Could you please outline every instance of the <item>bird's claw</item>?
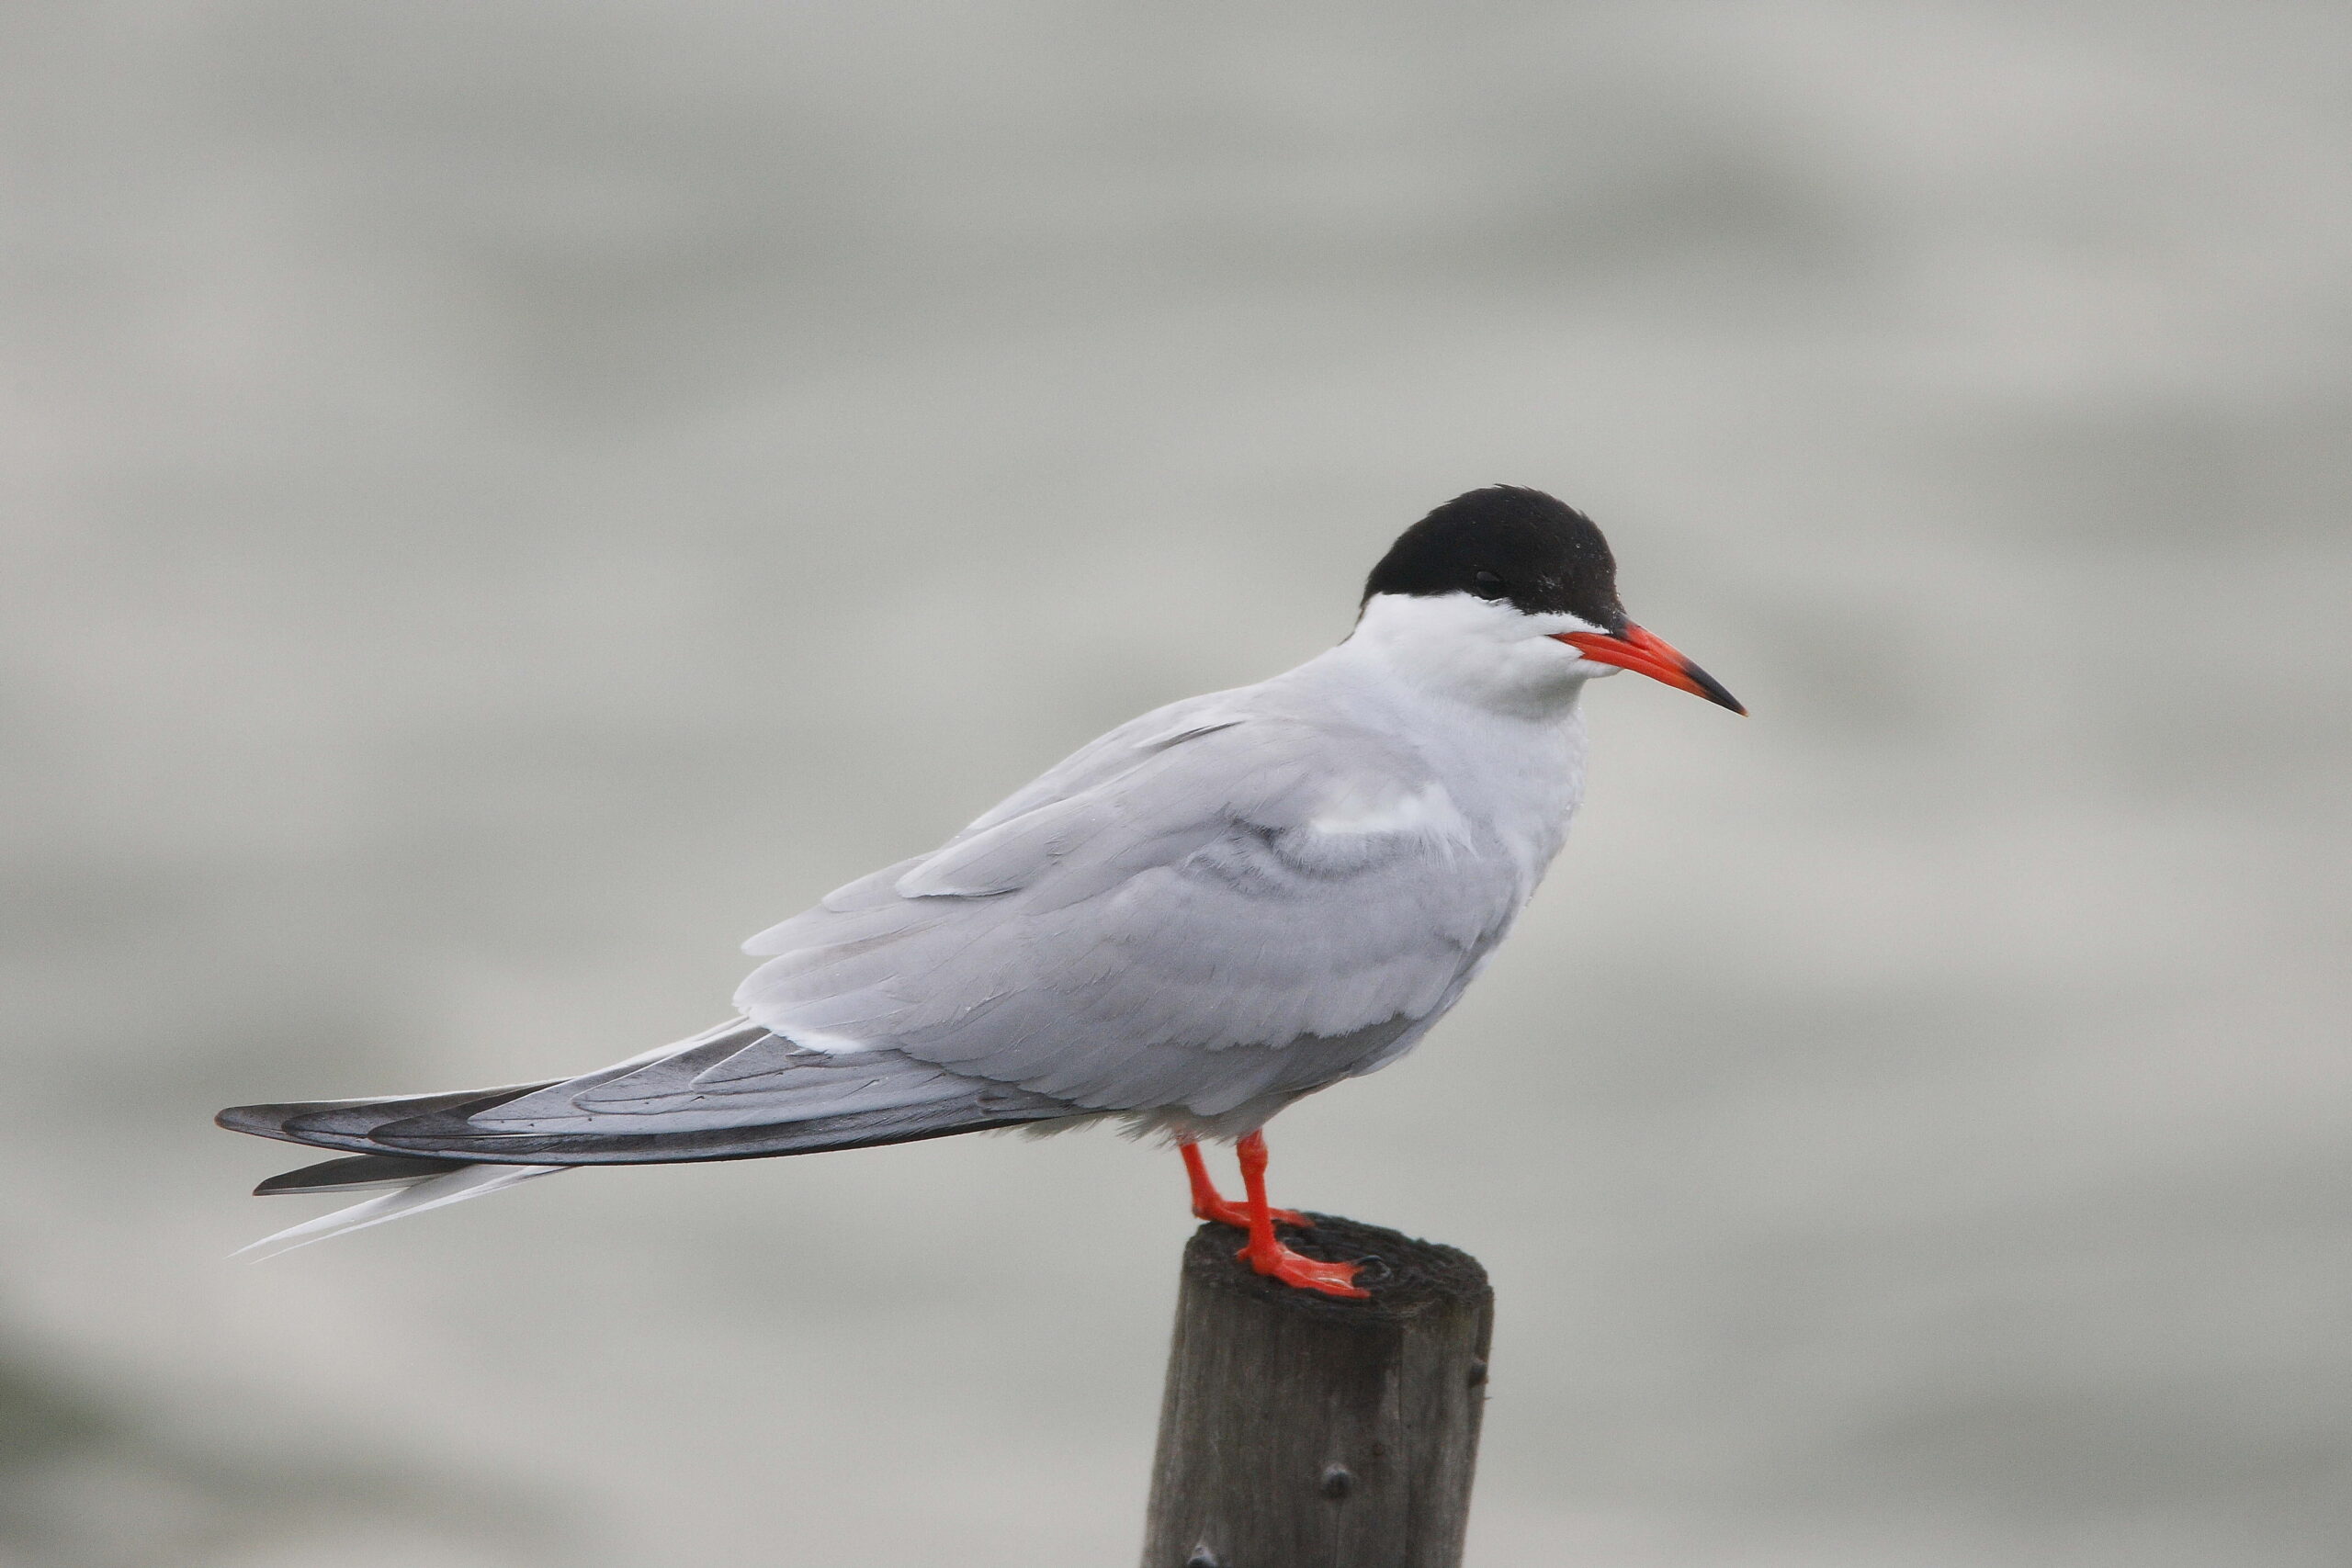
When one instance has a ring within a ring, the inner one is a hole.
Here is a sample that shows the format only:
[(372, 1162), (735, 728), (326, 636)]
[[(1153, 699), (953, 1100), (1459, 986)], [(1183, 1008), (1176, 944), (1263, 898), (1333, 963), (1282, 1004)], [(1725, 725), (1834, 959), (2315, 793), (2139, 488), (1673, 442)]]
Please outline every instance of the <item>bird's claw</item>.
[(1270, 1247), (1248, 1245), (1236, 1255), (1248, 1261), (1257, 1273), (1275, 1279), (1287, 1285), (1337, 1297), (1364, 1299), (1372, 1293), (1351, 1283), (1360, 1268), (1359, 1264), (1312, 1259), (1277, 1242)]

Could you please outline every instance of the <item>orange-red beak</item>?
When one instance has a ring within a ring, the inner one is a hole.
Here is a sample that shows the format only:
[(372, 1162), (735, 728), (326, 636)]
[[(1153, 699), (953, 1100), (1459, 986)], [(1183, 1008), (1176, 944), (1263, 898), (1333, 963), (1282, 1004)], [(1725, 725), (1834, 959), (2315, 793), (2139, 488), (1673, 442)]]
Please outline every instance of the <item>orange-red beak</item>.
[(1597, 633), (1555, 633), (1555, 639), (1576, 648), (1588, 659), (1629, 670), (1700, 696), (1744, 716), (1747, 710), (1722, 684), (1659, 637), (1629, 622), (1621, 637)]

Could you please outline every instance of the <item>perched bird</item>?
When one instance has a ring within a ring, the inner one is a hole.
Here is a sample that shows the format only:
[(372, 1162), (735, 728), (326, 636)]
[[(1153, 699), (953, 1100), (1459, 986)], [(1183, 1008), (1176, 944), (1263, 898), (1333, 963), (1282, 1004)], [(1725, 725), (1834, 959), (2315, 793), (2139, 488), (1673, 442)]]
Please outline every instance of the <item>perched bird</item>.
[[(1501, 942), (1558, 850), (1582, 791), (1587, 739), (1578, 702), (1589, 681), (1629, 669), (1744, 713), (1724, 687), (1624, 615), (1610, 548), (1590, 519), (1539, 491), (1492, 486), (1451, 500), (1406, 531), (1370, 574), (1352, 634), (1330, 650), (1261, 683), (1165, 705), (1094, 740), (933, 850), (858, 879), (743, 945), (765, 961), (741, 985), (729, 1022), (580, 1077), (460, 1093), (238, 1107), (218, 1117), (227, 1128), (348, 1153), (262, 1183), (258, 1194), (393, 1190), (254, 1245), (276, 1251), (584, 1165), (738, 1159), (860, 1147), (1003, 1127), (1057, 1128), (1108, 1118), (1174, 1141), (1187, 1164), (1195, 1214), (1247, 1232), (1243, 1255), (1259, 1273), (1335, 1296), (1360, 1296), (1352, 1266), (1302, 1256), (1276, 1230), (1307, 1222), (1266, 1201), (1264, 1123), (1298, 1098), (1399, 1060), (1460, 998)], [(1221, 1197), (1202, 1160), (1201, 1140), (1237, 1140), (1246, 1201)]]

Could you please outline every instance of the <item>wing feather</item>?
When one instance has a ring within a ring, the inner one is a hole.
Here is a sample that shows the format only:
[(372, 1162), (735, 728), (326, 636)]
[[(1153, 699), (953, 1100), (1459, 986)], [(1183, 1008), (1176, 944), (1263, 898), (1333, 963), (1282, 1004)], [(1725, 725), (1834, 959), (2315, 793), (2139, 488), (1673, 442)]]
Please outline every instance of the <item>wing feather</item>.
[(1529, 890), (1501, 847), (1479, 842), (1426, 762), (1399, 741), (1276, 713), (1236, 716), (1204, 698), (1204, 711), (1148, 716), (1083, 751), (934, 852), (852, 885), (746, 945), (770, 957), (736, 997), (744, 1015), (781, 1036), (828, 1037), (833, 1051), (876, 1048), (1101, 1111), (1178, 1107), (1210, 1117), (1262, 1096), (1301, 1093), (1395, 1056), (1449, 1005), (1506, 931)]

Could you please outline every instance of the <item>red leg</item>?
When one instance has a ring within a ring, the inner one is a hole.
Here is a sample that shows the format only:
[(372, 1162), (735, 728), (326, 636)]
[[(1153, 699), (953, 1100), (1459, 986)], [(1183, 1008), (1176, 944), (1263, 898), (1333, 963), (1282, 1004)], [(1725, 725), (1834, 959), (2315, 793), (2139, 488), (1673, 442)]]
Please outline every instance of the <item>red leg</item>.
[(1279, 1242), (1273, 1231), (1273, 1213), (1266, 1202), (1264, 1175), (1268, 1156), (1261, 1134), (1253, 1133), (1240, 1140), (1237, 1149), (1248, 1192), (1250, 1241), (1239, 1253), (1259, 1274), (1272, 1276), (1290, 1285), (1336, 1296), (1367, 1298), (1371, 1293), (1351, 1284), (1359, 1265), (1310, 1259)]
[[(1247, 1229), (1250, 1223), (1247, 1208), (1224, 1199), (1216, 1188), (1196, 1143), (1188, 1140), (1178, 1145), (1187, 1168), (1192, 1194), (1193, 1214), (1200, 1219)], [(1273, 1224), (1310, 1229), (1313, 1222), (1298, 1212), (1278, 1209), (1269, 1211)]]

